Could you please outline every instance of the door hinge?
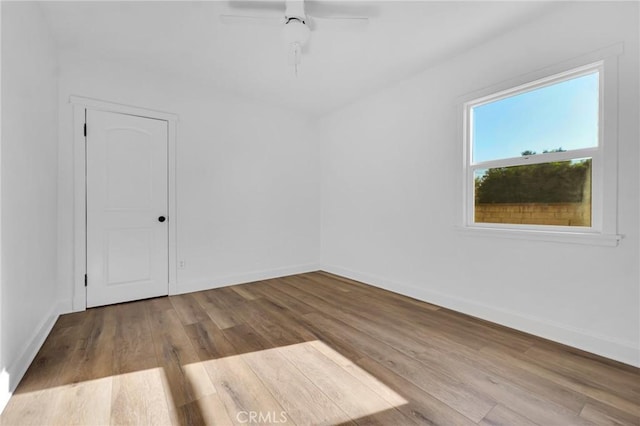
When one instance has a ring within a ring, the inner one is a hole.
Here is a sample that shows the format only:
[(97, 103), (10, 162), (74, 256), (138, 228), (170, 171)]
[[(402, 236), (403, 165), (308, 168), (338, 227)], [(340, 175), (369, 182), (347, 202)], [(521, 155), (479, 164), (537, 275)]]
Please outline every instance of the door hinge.
[(85, 274), (84, 279), (84, 283), (85, 287), (87, 287), (88, 279), (87, 274)]
[(86, 138), (87, 134), (87, 125), (88, 124), (84, 123), (84, 130), (83, 128), (84, 132), (84, 135)]

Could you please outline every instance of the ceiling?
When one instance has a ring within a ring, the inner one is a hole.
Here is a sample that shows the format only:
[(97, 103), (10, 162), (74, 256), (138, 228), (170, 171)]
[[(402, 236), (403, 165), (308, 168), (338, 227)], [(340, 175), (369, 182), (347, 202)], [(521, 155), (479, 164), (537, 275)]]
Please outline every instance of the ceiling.
[(219, 14), (264, 14), (280, 16), (285, 9), (260, 12), (231, 6), (228, 1), (206, 1), (148, 2), (110, 1), (42, 2), (42, 8), (60, 50), (97, 55), (102, 58), (129, 63), (171, 75), (176, 75), (230, 92), (269, 102), (310, 114), (322, 114), (354, 100), (372, 91), (420, 71), (435, 63), (482, 43), (499, 34), (551, 10), (553, 5), (547, 2), (502, 1), (498, 2), (369, 1), (343, 0), (339, 2), (317, 0), (308, 6), (327, 13), (345, 14), (345, 5), (351, 11), (371, 16), (369, 25), (355, 29), (348, 27), (316, 24), (297, 76), (288, 62), (280, 27), (260, 25), (229, 25), (221, 22)]

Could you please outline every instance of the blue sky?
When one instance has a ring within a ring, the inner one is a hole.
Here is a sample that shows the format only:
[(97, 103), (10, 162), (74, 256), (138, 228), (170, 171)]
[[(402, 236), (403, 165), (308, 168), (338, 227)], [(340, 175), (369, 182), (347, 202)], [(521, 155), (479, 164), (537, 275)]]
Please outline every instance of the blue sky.
[(561, 148), (568, 150), (596, 146), (598, 134), (598, 73), (593, 73), (550, 86), (542, 88), (473, 108), (474, 124), (472, 136), (473, 144), (473, 161), (476, 162), (520, 156), (522, 151), (531, 150), (541, 154), (544, 150)]

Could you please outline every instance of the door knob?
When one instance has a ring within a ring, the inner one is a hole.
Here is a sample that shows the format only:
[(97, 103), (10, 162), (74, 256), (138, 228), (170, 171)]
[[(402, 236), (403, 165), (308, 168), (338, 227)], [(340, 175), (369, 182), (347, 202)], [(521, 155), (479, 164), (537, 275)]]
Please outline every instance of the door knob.
[(158, 219), (159, 222), (163, 222), (167, 219), (163, 216), (160, 216)]

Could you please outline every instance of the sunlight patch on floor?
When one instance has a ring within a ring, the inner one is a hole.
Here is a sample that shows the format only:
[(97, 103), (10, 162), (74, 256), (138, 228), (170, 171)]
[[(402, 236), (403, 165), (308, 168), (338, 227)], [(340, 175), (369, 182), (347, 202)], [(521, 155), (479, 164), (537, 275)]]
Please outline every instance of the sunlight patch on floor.
[[(111, 414), (112, 376), (99, 379), (42, 389), (37, 391), (13, 394), (2, 416), (2, 424), (13, 425), (71, 425), (108, 424)], [(142, 372), (131, 373), (137, 374)]]
[(311, 341), (292, 345), (182, 365), (153, 368), (65, 385), (14, 394), (2, 416), (2, 424), (92, 425), (115, 424), (150, 424), (159, 425), (180, 424), (192, 415), (208, 424), (337, 424), (387, 411), (407, 403), (402, 397), (351, 361), (320, 341)]
[(313, 341), (197, 363), (203, 365), (212, 381), (218, 397), (225, 407), (229, 418), (235, 423), (244, 423), (250, 414), (259, 420), (260, 416), (274, 420), (290, 420), (299, 424), (336, 424), (373, 415), (407, 403), (402, 397), (374, 377), (322, 342)]

